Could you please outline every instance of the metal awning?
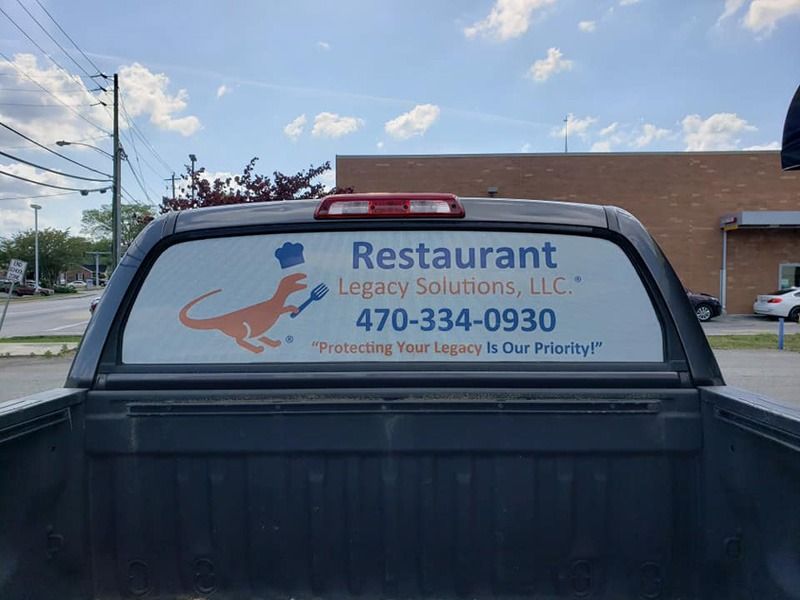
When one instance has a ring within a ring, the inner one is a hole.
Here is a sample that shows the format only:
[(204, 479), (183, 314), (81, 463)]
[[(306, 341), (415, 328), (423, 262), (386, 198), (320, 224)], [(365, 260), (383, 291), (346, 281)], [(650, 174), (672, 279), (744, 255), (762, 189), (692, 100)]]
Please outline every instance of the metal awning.
[(720, 228), (727, 231), (739, 229), (770, 228), (800, 228), (800, 211), (739, 211), (739, 212), (727, 214), (720, 218)]

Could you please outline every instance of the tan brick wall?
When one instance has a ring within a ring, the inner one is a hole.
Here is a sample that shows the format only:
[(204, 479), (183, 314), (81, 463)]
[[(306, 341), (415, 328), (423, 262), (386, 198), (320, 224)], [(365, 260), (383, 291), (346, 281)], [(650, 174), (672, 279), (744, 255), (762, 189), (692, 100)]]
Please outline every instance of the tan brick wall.
[[(336, 184), (360, 192), (448, 192), (463, 196), (487, 196), (487, 187), (497, 187), (499, 197), (545, 199), (619, 205), (636, 215), (656, 238), (688, 288), (718, 294), (722, 241), (719, 219), (723, 214), (743, 210), (800, 210), (800, 173), (781, 173), (778, 152), (716, 153), (571, 154), (401, 157), (336, 157)], [(800, 262), (800, 230), (732, 231), (729, 237), (728, 311), (732, 313), (750, 312), (755, 294), (770, 291), (777, 286), (779, 262)]]

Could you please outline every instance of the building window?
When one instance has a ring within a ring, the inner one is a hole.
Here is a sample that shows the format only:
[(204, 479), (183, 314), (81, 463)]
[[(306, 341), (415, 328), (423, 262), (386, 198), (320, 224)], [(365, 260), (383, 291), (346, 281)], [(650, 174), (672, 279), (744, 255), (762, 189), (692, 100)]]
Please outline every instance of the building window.
[(800, 263), (785, 263), (780, 265), (779, 270), (779, 287), (782, 289), (793, 287), (800, 287)]

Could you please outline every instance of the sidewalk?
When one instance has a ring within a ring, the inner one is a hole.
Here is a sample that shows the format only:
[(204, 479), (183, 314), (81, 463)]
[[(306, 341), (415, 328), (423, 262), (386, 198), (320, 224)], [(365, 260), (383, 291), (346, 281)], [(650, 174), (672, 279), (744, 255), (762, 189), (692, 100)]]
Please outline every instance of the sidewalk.
[(0, 358), (17, 357), (42, 356), (56, 356), (62, 353), (66, 347), (67, 351), (74, 351), (77, 347), (79, 342), (65, 342), (61, 343), (0, 343)]
[[(754, 315), (727, 315), (718, 317), (708, 322), (702, 324), (703, 329), (707, 336), (722, 335), (746, 335), (762, 333), (778, 334), (778, 320), (767, 317)], [(786, 335), (800, 332), (800, 325), (795, 322), (784, 321), (784, 331)]]

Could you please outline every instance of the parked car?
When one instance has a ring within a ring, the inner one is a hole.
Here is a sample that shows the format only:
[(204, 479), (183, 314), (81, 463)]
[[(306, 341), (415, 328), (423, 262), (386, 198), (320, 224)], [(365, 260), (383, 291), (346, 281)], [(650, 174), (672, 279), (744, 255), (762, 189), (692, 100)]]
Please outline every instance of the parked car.
[[(27, 295), (36, 295), (36, 289), (33, 284), (27, 283), (29, 284), (15, 284), (13, 288), (12, 295), (19, 297)], [(0, 283), (0, 292), (4, 293), (8, 293), (11, 283), (10, 281), (6, 280), (1, 282)], [(40, 295), (48, 296), (54, 293), (53, 289), (40, 286), (38, 291)]]
[(96, 297), (91, 301), (89, 309), (91, 314), (94, 314), (96, 308), (101, 298), (99, 295), (98, 297)]
[(84, 290), (88, 288), (88, 286), (86, 282), (78, 280), (66, 284), (69, 286), (77, 290)]
[(763, 295), (759, 295), (754, 303), (753, 308), (754, 313), (762, 315), (777, 317), (783, 317), (796, 322), (800, 320), (800, 287), (792, 287), (778, 290), (769, 294)]
[(722, 313), (722, 307), (719, 299), (709, 294), (693, 292), (687, 289), (686, 292), (692, 306), (699, 321), (706, 322), (718, 316)]

